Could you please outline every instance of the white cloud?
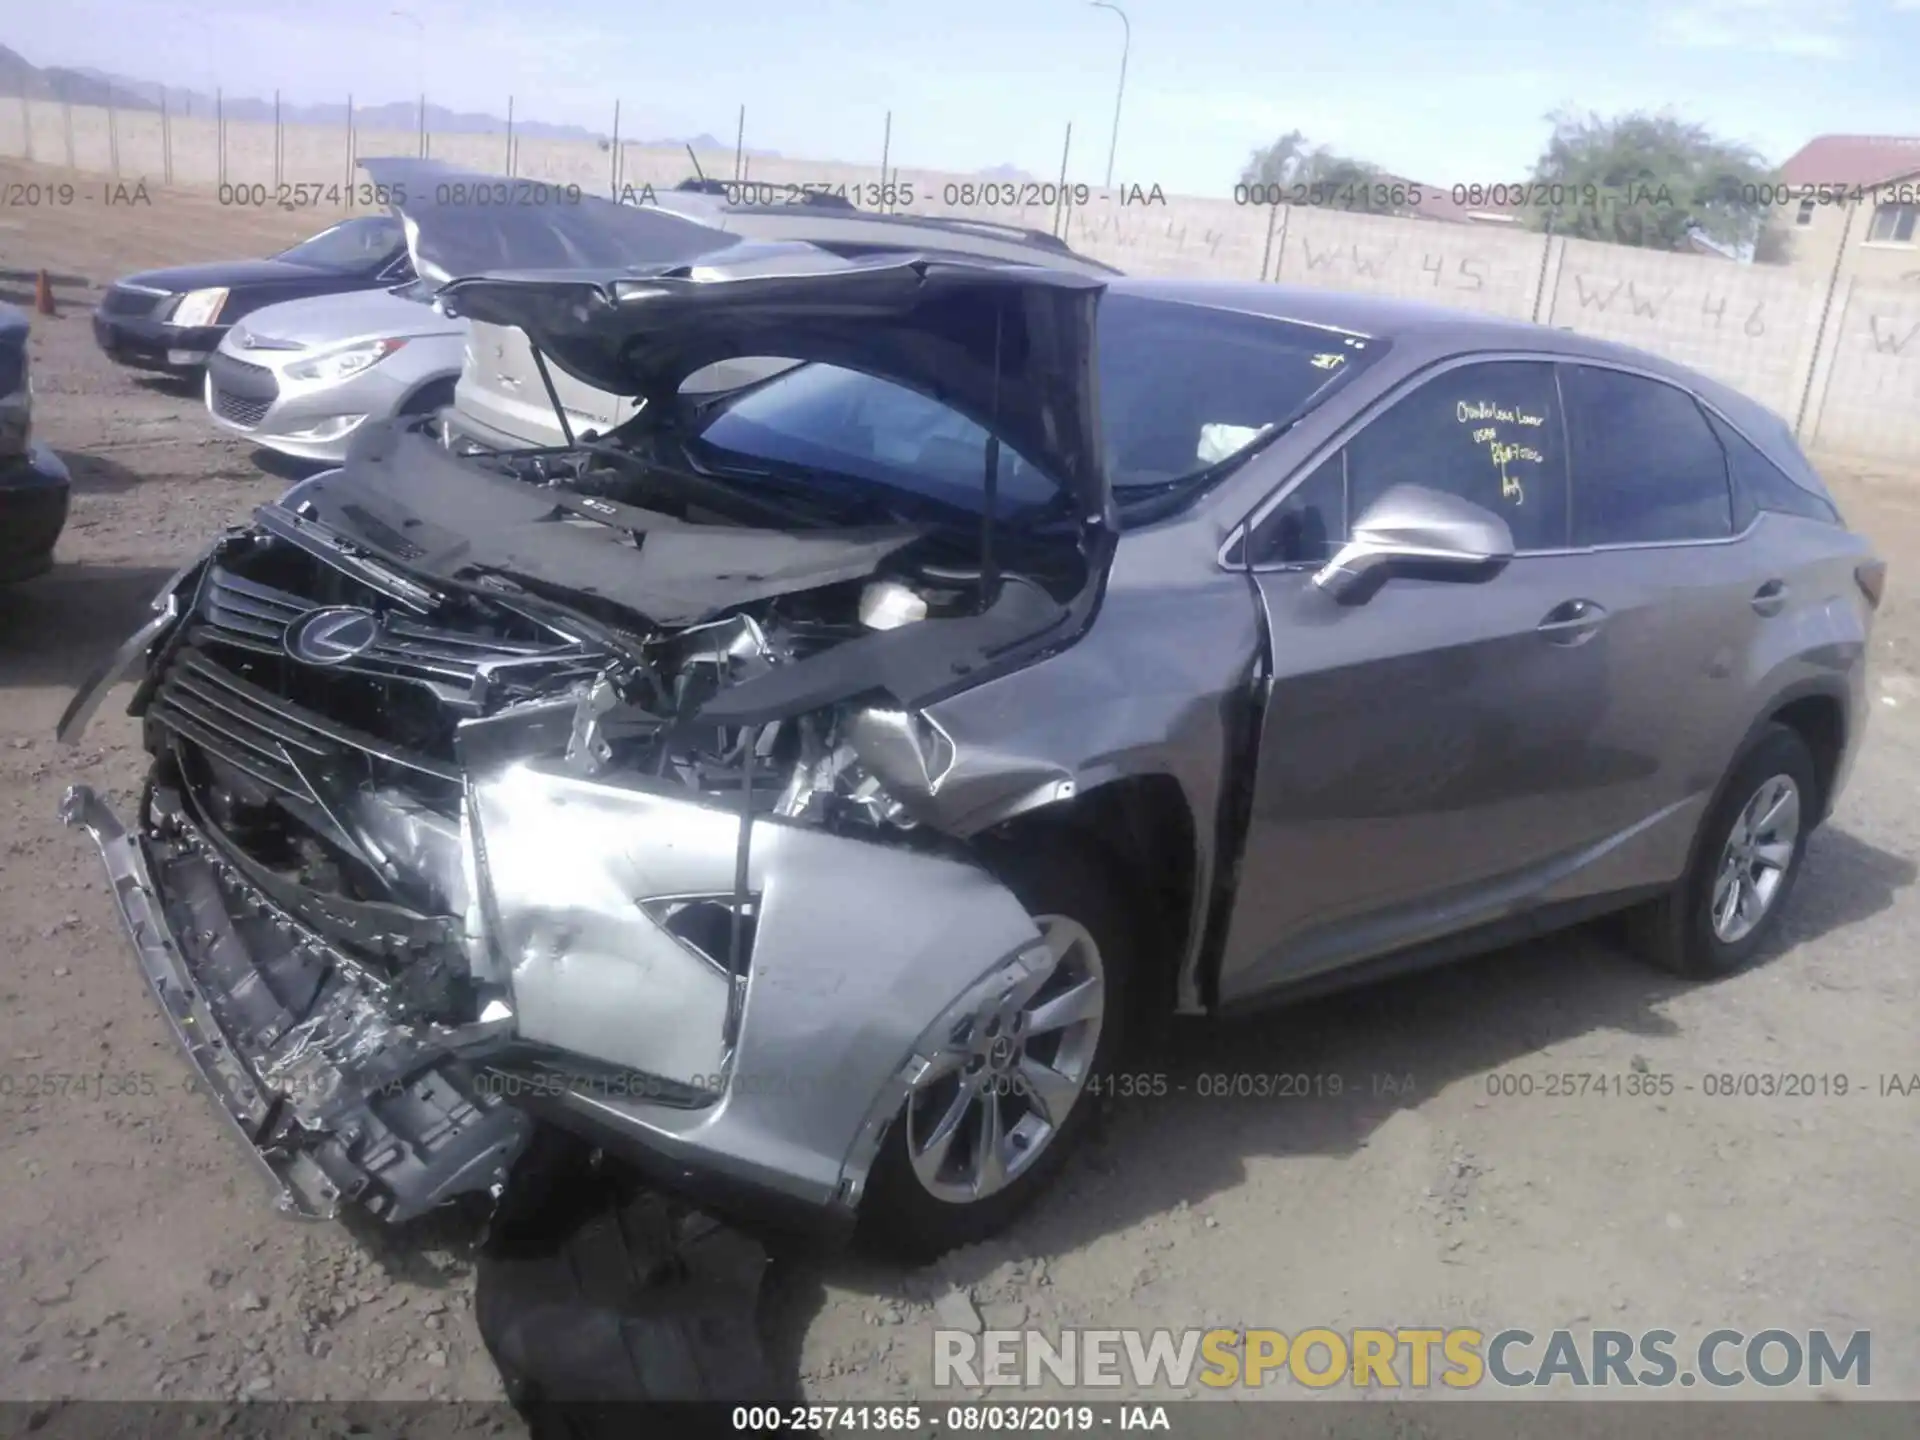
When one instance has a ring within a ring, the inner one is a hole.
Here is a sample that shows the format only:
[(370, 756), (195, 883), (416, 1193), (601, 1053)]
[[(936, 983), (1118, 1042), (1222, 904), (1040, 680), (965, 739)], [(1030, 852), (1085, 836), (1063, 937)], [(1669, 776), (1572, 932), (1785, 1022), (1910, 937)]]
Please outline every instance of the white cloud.
[[(1812, 58), (1835, 58), (1850, 51), (1849, 19), (1850, 5), (1829, 0), (1690, 0), (1676, 8), (1661, 11), (1657, 20), (1657, 34), (1669, 43), (1690, 48), (1742, 50)], [(1895, 0), (1903, 6), (1920, 6), (1920, 0)]]

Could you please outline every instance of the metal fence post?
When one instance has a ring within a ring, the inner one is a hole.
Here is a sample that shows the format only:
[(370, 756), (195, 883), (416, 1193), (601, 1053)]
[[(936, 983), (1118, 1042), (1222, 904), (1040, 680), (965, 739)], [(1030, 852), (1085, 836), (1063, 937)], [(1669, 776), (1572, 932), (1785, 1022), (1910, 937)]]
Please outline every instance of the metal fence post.
[(23, 92), (19, 97), (22, 125), (24, 159), (31, 163), (34, 159), (31, 107), (26, 96)]
[(345, 138), (346, 160), (344, 183), (350, 190), (354, 182), (356, 163), (355, 109), (353, 96), (350, 92), (347, 97), (345, 114), (346, 132)]
[(426, 108), (427, 101), (423, 90), (419, 98), (418, 109), (418, 158), (426, 158), (428, 151), (428, 138)]
[(117, 134), (117, 113), (114, 101), (114, 88), (111, 82), (107, 82), (106, 105), (108, 128), (110, 173), (117, 179), (120, 173)]
[(1543, 247), (1539, 270), (1536, 279), (1536, 289), (1529, 317), (1533, 323), (1539, 323), (1542, 303), (1545, 297), (1546, 284), (1553, 243), (1553, 215), (1549, 213), (1545, 220)]
[(160, 99), (163, 157), (163, 183), (170, 187), (173, 183), (173, 162), (171, 142), (170, 111), (167, 89), (162, 85)]
[(1053, 232), (1056, 237), (1062, 237), (1062, 208), (1065, 195), (1067, 170), (1071, 144), (1072, 122), (1066, 124), (1058, 187), (1056, 191), (1056, 202), (1053, 220)]
[(509, 94), (507, 106), (506, 129), (506, 173), (509, 178), (514, 177), (514, 97)]
[(1278, 219), (1279, 204), (1277, 200), (1269, 204), (1269, 217), (1258, 278), (1263, 284), (1268, 278), (1268, 264), (1272, 256), (1275, 229)]
[(216, 131), (216, 163), (217, 185), (223, 187), (227, 182), (224, 110), (222, 87), (216, 86), (216, 104), (215, 109)]
[(743, 178), (745, 105), (741, 103), (738, 113), (736, 135), (736, 145), (734, 165), (734, 180), (737, 182)]
[(66, 93), (66, 86), (63, 78), (59, 91), (62, 109), (66, 168), (72, 170), (77, 168), (76, 164), (71, 100)]
[(620, 102), (616, 99), (614, 107), (609, 169), (610, 191), (610, 198), (617, 200), (619, 196), (620, 122)]
[(1800, 438), (1805, 423), (1816, 376), (1822, 369), (1828, 343), (1829, 321), (1858, 205), (1857, 198), (1848, 203), (1821, 310), (1813, 350), (1794, 421), (1795, 438)]
[(1292, 205), (1283, 203), (1279, 206), (1280, 212), (1280, 219), (1273, 260), (1271, 279), (1273, 283), (1281, 283), (1284, 272), (1286, 247), (1289, 235)]
[(889, 166), (891, 131), (891, 109), (885, 113), (882, 154), (880, 170), (881, 177), (880, 208), (883, 213), (890, 213), (892, 209), (886, 187)]

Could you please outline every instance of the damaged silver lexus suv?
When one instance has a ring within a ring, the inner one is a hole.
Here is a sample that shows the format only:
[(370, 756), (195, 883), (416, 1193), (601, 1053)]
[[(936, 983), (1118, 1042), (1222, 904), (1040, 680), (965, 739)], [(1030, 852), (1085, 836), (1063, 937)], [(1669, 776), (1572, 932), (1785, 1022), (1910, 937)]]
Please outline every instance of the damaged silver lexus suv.
[[(525, 331), (543, 365), (643, 403), (618, 430), (544, 449), (460, 455), (423, 420), (369, 431), (343, 468), (303, 482), (184, 571), (62, 728), (74, 733), (118, 673), (136, 668), (152, 781), (129, 828), (81, 789), (67, 811), (99, 840), (144, 971), (192, 1057), (291, 1210), (317, 1216), (354, 1201), (393, 1221), (503, 1185), (536, 1123), (566, 1126), (722, 1209), (781, 1202), (923, 1255), (992, 1232), (1048, 1182), (1096, 1105), (1136, 1016), (1223, 1011), (1622, 909), (1652, 956), (1696, 976), (1732, 971), (1759, 945), (1847, 771), (1863, 720), (1863, 656), (1884, 573), (1771, 414), (1692, 371), (1568, 333), (1322, 291), (1118, 278), (920, 256), (838, 256), (730, 242), (711, 255), (625, 269), (463, 273), (441, 295), (460, 314)], [(789, 361), (718, 394), (687, 381), (740, 356)]]

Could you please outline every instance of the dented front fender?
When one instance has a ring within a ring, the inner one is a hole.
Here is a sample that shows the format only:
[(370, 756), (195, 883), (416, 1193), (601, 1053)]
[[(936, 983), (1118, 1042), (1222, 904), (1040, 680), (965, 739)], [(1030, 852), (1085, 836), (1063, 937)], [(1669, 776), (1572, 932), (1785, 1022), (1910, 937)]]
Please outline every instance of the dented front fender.
[[(1012, 983), (1045, 951), (1031, 918), (1009, 891), (972, 863), (762, 816), (753, 819), (746, 875), (753, 923), (736, 1038), (728, 1042), (729, 959), (679, 937), (663, 923), (679, 902), (732, 903), (740, 834), (739, 811), (689, 795), (683, 786), (635, 777), (583, 777), (556, 761), (524, 761), (474, 781), (471, 792), (484, 905), (497, 954), (510, 978), (521, 1039), (621, 1071), (660, 1077), (672, 1092), (650, 1095), (578, 1075), (558, 1098), (569, 1110), (677, 1163), (708, 1169), (815, 1204), (851, 1204), (918, 1058), (994, 983)], [(688, 1103), (681, 1090), (710, 1094), (710, 1103)]]

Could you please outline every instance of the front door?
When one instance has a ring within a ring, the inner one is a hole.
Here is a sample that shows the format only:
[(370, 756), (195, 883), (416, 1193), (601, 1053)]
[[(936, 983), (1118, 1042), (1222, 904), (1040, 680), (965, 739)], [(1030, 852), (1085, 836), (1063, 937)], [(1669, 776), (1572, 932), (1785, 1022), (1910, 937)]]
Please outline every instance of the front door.
[[(1268, 620), (1270, 677), (1247, 840), (1219, 987), (1223, 1002), (1486, 922), (1534, 903), (1562, 869), (1617, 828), (1665, 722), (1657, 708), (1613, 703), (1625, 661), (1590, 590), (1595, 559), (1569, 553), (1569, 482), (1564, 429), (1552, 366), (1537, 361), (1482, 361), (1450, 367), (1376, 414), (1257, 524), (1246, 551)], [(1399, 482), (1447, 490), (1503, 516), (1513, 534), (1517, 556), (1488, 579), (1393, 578), (1363, 603), (1338, 605), (1310, 582), (1368, 504)]]

